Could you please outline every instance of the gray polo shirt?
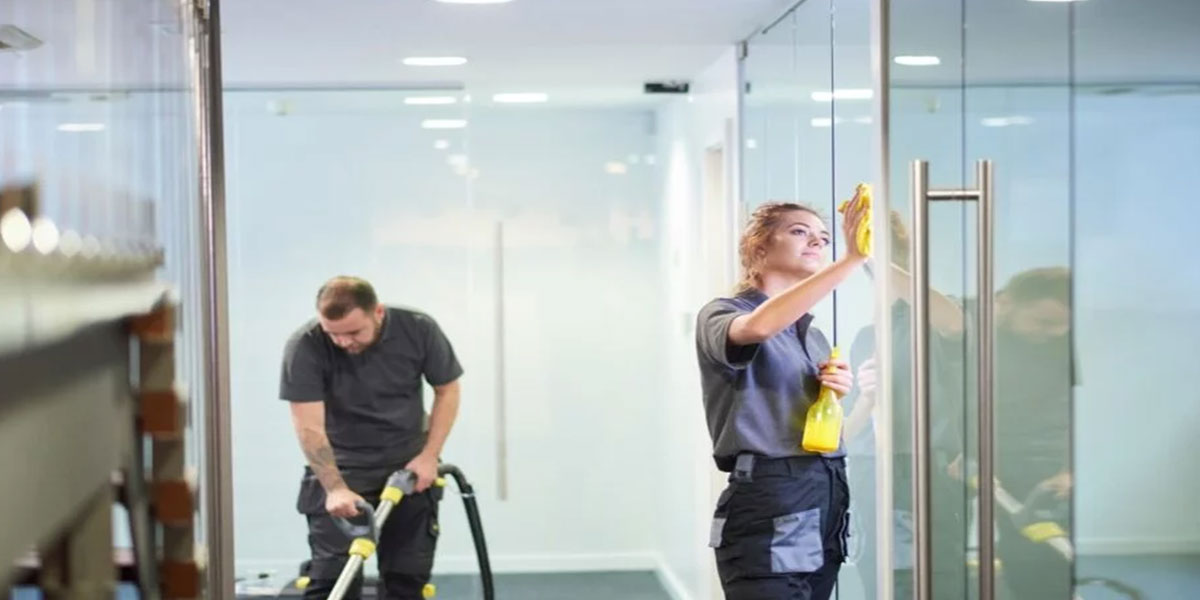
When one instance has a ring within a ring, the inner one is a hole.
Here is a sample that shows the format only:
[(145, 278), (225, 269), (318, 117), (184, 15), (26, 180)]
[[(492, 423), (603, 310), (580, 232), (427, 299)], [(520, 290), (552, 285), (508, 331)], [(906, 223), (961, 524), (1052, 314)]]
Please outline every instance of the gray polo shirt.
[(314, 318), (291, 336), (285, 347), (281, 377), (280, 398), (294, 402), (324, 401), (326, 431), (340, 468), (387, 467), (404, 464), (418, 454), (424, 447), (426, 417), (422, 379), (435, 386), (451, 383), (464, 373), (449, 341), (432, 317), (417, 311), (387, 307), (379, 341), (358, 355), (353, 355), (335, 345)]
[[(731, 298), (717, 298), (703, 307), (697, 318), (696, 340), (706, 418), (714, 446), (714, 457), (720, 470), (730, 471), (738, 454), (746, 452), (771, 457), (811, 455), (800, 447), (807, 410), (819, 394), (818, 365), (829, 358), (831, 347), (823, 334), (811, 325), (813, 317), (810, 313), (760, 345), (736, 346), (727, 341), (731, 322), (740, 315), (750, 313), (768, 298), (762, 292), (753, 289)], [(844, 441), (838, 451), (824, 456), (837, 457), (845, 455)]]

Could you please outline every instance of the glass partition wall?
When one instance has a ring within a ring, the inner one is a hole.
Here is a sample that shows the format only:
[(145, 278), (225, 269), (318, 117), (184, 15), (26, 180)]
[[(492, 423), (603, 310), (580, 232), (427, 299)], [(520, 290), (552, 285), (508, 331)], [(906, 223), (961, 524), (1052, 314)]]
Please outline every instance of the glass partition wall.
[[(1128, 405), (1135, 390), (1156, 387), (1134, 357), (1155, 357), (1169, 364), (1194, 352), (1199, 274), (1157, 257), (1180, 256), (1184, 222), (1184, 163), (1198, 158), (1195, 100), (1200, 71), (1176, 57), (1195, 54), (1200, 8), (1185, 2), (1159, 0), (1133, 8), (1098, 2), (1013, 2), (902, 0), (855, 2), (807, 0), (749, 39), (744, 64), (745, 195), (751, 205), (772, 199), (836, 200), (861, 179), (876, 183), (879, 250), (870, 273), (881, 295), (849, 282), (835, 300), (837, 334), (862, 348), (882, 347), (872, 364), (881, 376), (869, 429), (854, 428), (849, 461), (859, 538), (839, 584), (839, 598), (962, 598), (1177, 597), (1194, 581), (1198, 533), (1183, 517), (1195, 478), (1151, 479), (1157, 467), (1189, 460), (1184, 431), (1197, 423), (1191, 388), (1161, 394), (1161, 421)], [(1124, 234), (1136, 213), (1157, 223), (1147, 238)], [(810, 115), (817, 97), (832, 99), (827, 115)], [(862, 388), (846, 400), (848, 413), (862, 405)], [(876, 313), (879, 327), (848, 320)], [(1115, 439), (1157, 440), (1133, 449)], [(1131, 510), (1153, 496), (1155, 510)], [(874, 313), (855, 305), (879, 299)]]
[[(295, 495), (304, 464), (285, 403), (278, 400), (280, 354), (289, 335), (313, 316), (317, 287), (336, 274), (360, 275), (373, 283), (383, 302), (424, 311), (438, 322), (463, 366), (461, 409), (442, 458), (460, 467), (475, 486), (493, 569), (500, 573), (656, 569), (644, 553), (655, 544), (656, 514), (634, 490), (655, 489), (657, 466), (661, 349), (635, 333), (655, 330), (660, 317), (657, 191), (659, 173), (653, 106), (577, 104), (564, 100), (538, 105), (503, 106), (468, 97), (464, 89), (402, 89), (385, 91), (227, 91), (225, 98), (230, 209), (228, 222), (237, 568), (244, 592), (285, 587), (308, 555), (304, 520), (295, 510)], [(441, 508), (435, 582), (445, 597), (477, 597), (481, 593), (475, 552), (456, 486), (450, 481)]]

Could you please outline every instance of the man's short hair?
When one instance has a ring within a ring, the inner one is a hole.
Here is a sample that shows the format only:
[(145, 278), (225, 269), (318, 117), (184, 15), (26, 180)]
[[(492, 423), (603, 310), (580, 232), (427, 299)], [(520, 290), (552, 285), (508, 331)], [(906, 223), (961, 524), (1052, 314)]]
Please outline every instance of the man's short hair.
[(357, 277), (347, 276), (339, 276), (331, 279), (321, 286), (317, 296), (316, 305), (318, 312), (328, 320), (340, 320), (357, 307), (368, 313), (376, 308), (378, 301), (374, 288), (368, 281)]
[(1004, 287), (1000, 292), (1011, 302), (1019, 304), (1031, 303), (1043, 300), (1053, 300), (1066, 304), (1070, 299), (1070, 270), (1065, 267), (1056, 266), (1031, 269), (1015, 275)]

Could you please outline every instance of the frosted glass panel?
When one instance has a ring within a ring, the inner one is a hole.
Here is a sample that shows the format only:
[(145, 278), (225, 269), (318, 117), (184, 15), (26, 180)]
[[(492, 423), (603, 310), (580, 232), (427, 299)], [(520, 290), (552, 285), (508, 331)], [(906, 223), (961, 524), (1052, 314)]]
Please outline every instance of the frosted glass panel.
[[(188, 398), (204, 398), (201, 362), (199, 243), (199, 196), (195, 94), (190, 49), (190, 28), (181, 3), (171, 0), (116, 0), (104, 2), (46, 2), (39, 0), (7, 0), (0, 4), (0, 24), (23, 31), (27, 42), (0, 51), (0, 190), (36, 185), (36, 204), (22, 207), (30, 218), (48, 220), (58, 233), (55, 249), (71, 256), (164, 251), (158, 278), (171, 283), (180, 303), (176, 344), (176, 375)], [(186, 451), (189, 465), (196, 467), (203, 490), (203, 403), (192, 402)], [(31, 299), (21, 298), (19, 311), (6, 303), (0, 337), (10, 332), (7, 323), (24, 312)], [(116, 546), (129, 547), (128, 527), (121, 512), (114, 531)], [(52, 287), (85, 283), (66, 271), (51, 274)], [(0, 289), (7, 302), (14, 288), (25, 294), (36, 287), (23, 283)], [(199, 542), (204, 542), (206, 513), (201, 505), (196, 530)], [(9, 210), (10, 196), (0, 202), (0, 210)]]

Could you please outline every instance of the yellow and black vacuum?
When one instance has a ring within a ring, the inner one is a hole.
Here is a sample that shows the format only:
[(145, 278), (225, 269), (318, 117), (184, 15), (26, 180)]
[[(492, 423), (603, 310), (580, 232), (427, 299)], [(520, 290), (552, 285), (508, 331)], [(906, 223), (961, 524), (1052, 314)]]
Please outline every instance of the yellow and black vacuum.
[[(342, 600), (366, 560), (374, 554), (379, 540), (379, 533), (394, 507), (415, 490), (417, 476), (410, 471), (401, 469), (390, 475), (380, 496), (379, 506), (373, 507), (364, 501), (357, 506), (366, 517), (366, 524), (355, 524), (346, 519), (334, 518), (335, 522), (352, 540), (349, 552), (350, 557), (328, 598), (332, 600)], [(487, 548), (474, 490), (458, 467), (443, 463), (439, 468), (439, 476), (434, 485), (444, 488), (447, 476), (454, 479), (462, 498), (476, 552), (485, 600), (494, 600), (494, 585)], [(295, 582), (295, 587), (302, 590), (310, 582), (304, 573), (307, 569), (302, 566), (301, 575)], [(422, 593), (427, 599), (436, 596), (436, 588), (430, 583)]]

